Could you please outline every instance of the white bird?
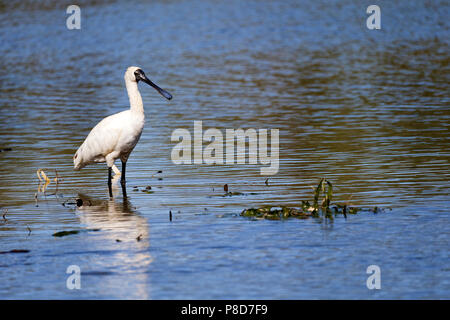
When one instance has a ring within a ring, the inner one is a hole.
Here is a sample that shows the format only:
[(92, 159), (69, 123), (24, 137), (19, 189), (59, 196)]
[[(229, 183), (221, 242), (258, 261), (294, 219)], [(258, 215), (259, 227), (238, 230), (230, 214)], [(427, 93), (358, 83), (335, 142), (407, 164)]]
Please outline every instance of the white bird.
[[(139, 140), (144, 126), (145, 120), (143, 102), (138, 89), (138, 82), (142, 81), (148, 84), (154, 88), (163, 96), (168, 100), (172, 99), (172, 95), (159, 87), (146, 77), (144, 73), (140, 68), (131, 66), (125, 72), (124, 78), (130, 102), (130, 109), (109, 116), (100, 121), (91, 131), (85, 140), (75, 154), (73, 158), (75, 170), (79, 170), (85, 166), (92, 163), (106, 162), (108, 169), (108, 184), (111, 197), (111, 171), (113, 170), (116, 175), (121, 175), (121, 184), (125, 185), (125, 175), (126, 163), (130, 154)], [(119, 158), (122, 163), (122, 174), (118, 169), (113, 162)]]

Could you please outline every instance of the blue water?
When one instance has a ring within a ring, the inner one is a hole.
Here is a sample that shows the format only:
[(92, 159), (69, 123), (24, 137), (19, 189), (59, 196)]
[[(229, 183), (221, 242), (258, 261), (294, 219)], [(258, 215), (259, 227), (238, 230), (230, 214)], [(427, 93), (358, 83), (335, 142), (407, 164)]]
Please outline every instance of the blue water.
[[(367, 3), (350, 1), (150, 1), (111, 1), (104, 4), (81, 0), (81, 30), (66, 29), (66, 6), (42, 1), (13, 1), (0, 5), (0, 149), (12, 148), (0, 153), (0, 213), (0, 253), (21, 248), (30, 252), (0, 254), (0, 299), (446, 299), (450, 298), (449, 271), (449, 207), (450, 113), (448, 89), (449, 77), (449, 4), (444, 1), (377, 1), (382, 13), (381, 30), (366, 29)], [(116, 183), (113, 200), (108, 197), (106, 165), (94, 165), (74, 173), (71, 158), (92, 127), (104, 117), (129, 107), (122, 75), (129, 65), (139, 65), (153, 81), (175, 96), (169, 103), (152, 89), (140, 84), (147, 120), (141, 139), (129, 160), (127, 168), (127, 200)], [(204, 129), (280, 129), (280, 171), (265, 184), (267, 177), (260, 175), (260, 165), (175, 165), (170, 158), (172, 148), (171, 133), (179, 127), (191, 131), (196, 120), (202, 120)], [(386, 209), (376, 214), (367, 212), (328, 219), (253, 220), (239, 216), (243, 209), (265, 205), (298, 206), (301, 200), (312, 200), (314, 187), (323, 176), (333, 183), (335, 202)], [(368, 265), (378, 265), (381, 270), (381, 290), (369, 290), (366, 285)], [(81, 290), (66, 288), (67, 269), (72, 264), (81, 268)], [(36, 169), (41, 168), (53, 179), (44, 192), (40, 189)], [(59, 238), (51, 235), (62, 230), (79, 230), (83, 232)], [(242, 195), (224, 197), (223, 184)], [(85, 200), (82, 208), (72, 204), (77, 197)], [(152, 193), (142, 192), (150, 184)], [(55, 184), (56, 171), (61, 180)]]

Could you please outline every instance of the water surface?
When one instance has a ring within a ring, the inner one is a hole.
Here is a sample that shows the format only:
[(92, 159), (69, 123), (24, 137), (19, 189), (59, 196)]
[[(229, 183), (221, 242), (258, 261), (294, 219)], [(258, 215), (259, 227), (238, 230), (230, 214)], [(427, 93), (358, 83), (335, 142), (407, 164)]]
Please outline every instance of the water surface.
[[(71, 3), (54, 5), (46, 1), (13, 1), (0, 5), (0, 147), (13, 149), (0, 153), (0, 205), (8, 220), (0, 221), (0, 251), (27, 249), (28, 253), (0, 254), (0, 297), (4, 299), (91, 299), (166, 299), (209, 298), (234, 299), (385, 298), (390, 299), (449, 298), (449, 141), (450, 112), (448, 91), (449, 75), (449, 7), (446, 1), (381, 1), (382, 30), (366, 29), (366, 3), (350, 1), (152, 1), (148, 3), (81, 1), (82, 30), (67, 30), (65, 8)], [(118, 186), (113, 200), (108, 198), (106, 165), (95, 165), (74, 173), (71, 157), (91, 129), (101, 118), (129, 107), (122, 74), (129, 65), (139, 65), (153, 81), (175, 96), (169, 103), (148, 86), (140, 85), (146, 112), (146, 128), (128, 163), (127, 180), (128, 199), (124, 199)], [(204, 129), (280, 129), (280, 166), (278, 174), (269, 178), (260, 175), (260, 165), (174, 165), (169, 157), (172, 149), (171, 134), (177, 127), (193, 131), (194, 120), (202, 120)], [(345, 218), (274, 221), (254, 221), (238, 216), (243, 209), (263, 205), (298, 205), (300, 200), (312, 198), (312, 187), (324, 176), (335, 185), (335, 200), (355, 205), (393, 208), (378, 214), (362, 214)], [(382, 269), (382, 290), (368, 290), (366, 268), (374, 263)], [(82, 290), (66, 289), (67, 266), (78, 265), (82, 271)], [(62, 179), (57, 187), (53, 180), (44, 193), (38, 190), (37, 168), (43, 168), (52, 179), (57, 173)], [(61, 230), (86, 230), (60, 239), (51, 235)], [(224, 183), (242, 196), (222, 197)], [(81, 209), (72, 204), (75, 198), (85, 199)], [(141, 192), (149, 184), (153, 193)]]

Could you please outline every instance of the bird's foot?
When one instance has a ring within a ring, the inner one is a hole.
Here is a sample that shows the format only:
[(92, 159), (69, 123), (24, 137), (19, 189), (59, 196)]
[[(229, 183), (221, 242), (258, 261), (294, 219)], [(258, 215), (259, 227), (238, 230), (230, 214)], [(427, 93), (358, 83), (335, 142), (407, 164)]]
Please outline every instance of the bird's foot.
[(112, 184), (113, 186), (118, 184), (118, 183), (120, 179), (120, 175), (114, 175), (112, 178)]
[(121, 174), (120, 170), (114, 165), (113, 164), (112, 169), (114, 172), (116, 176), (120, 176)]

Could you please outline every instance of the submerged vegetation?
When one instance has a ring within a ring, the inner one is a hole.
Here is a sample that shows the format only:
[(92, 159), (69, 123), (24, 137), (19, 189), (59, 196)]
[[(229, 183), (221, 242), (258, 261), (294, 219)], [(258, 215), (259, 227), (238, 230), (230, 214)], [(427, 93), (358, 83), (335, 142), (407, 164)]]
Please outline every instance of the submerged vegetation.
[(65, 236), (77, 234), (81, 232), (98, 231), (100, 231), (101, 230), (97, 228), (95, 229), (88, 229), (70, 230), (66, 230), (57, 232), (51, 235), (54, 237), (63, 237)]
[(375, 213), (380, 211), (379, 207), (369, 208), (364, 208), (342, 204), (332, 203), (333, 195), (333, 186), (331, 182), (323, 178), (322, 178), (315, 189), (312, 204), (308, 201), (302, 200), (299, 208), (288, 207), (284, 206), (279, 207), (269, 206), (265, 206), (258, 208), (252, 208), (243, 210), (240, 215), (246, 217), (258, 219), (280, 220), (281, 219), (293, 217), (303, 219), (311, 217), (324, 217), (332, 219), (337, 215), (342, 215), (347, 218), (347, 214), (356, 214), (361, 211), (367, 211)]

